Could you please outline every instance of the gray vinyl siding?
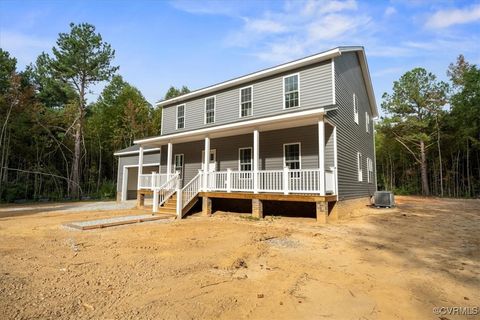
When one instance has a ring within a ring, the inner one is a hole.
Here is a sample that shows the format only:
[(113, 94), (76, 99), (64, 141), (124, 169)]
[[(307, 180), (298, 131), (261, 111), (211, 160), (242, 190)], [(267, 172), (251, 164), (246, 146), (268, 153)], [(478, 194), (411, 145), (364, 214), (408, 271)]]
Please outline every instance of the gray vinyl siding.
[[(121, 192), (122, 190), (123, 176), (123, 172), (124, 166), (133, 165), (138, 165), (139, 160), (138, 158), (138, 154), (134, 154), (130, 155), (118, 156), (118, 161), (117, 184), (117, 192)], [(158, 152), (146, 153), (144, 155), (144, 165), (155, 163), (160, 163), (160, 156)], [(158, 167), (145, 167), (143, 171), (147, 173), (153, 172), (153, 171), (157, 172), (159, 171)]]
[[(183, 154), (184, 156), (183, 182), (185, 185), (189, 181), (197, 174), (199, 169), (201, 169), (202, 157), (202, 151), (204, 148), (204, 141), (194, 141), (190, 142), (177, 144), (172, 144), (172, 172), (174, 169), (175, 154)], [(168, 156), (167, 145), (161, 147), (161, 173), (167, 173), (167, 154)]]
[[(283, 169), (283, 144), (301, 142), (301, 169), (308, 169), (318, 168), (318, 129), (316, 125), (262, 132), (261, 131), (259, 137), (260, 161), (259, 166), (259, 170), (279, 170)], [(239, 170), (239, 148), (246, 148), (251, 147), (253, 153), (253, 134), (246, 134), (242, 135), (211, 139), (210, 144), (210, 148), (216, 150), (216, 171)], [(172, 168), (173, 169), (174, 154), (184, 154), (184, 184), (188, 183), (198, 172), (202, 167), (202, 151), (204, 148), (204, 140), (186, 143), (173, 144), (172, 149)], [(167, 146), (162, 146), (161, 173), (166, 172), (167, 156)], [(333, 155), (329, 156), (333, 159)]]
[[(374, 139), (372, 126), (374, 121), (370, 121), (370, 133), (366, 133), (365, 112), (372, 115), (364, 81), (358, 59), (357, 54), (353, 53), (345, 53), (335, 59), (334, 63), (335, 73), (336, 110), (327, 112), (327, 118), (337, 126), (338, 195), (340, 200), (347, 199), (357, 198), (370, 195), (376, 190), (375, 178), (371, 184), (367, 183), (367, 156), (373, 161), (374, 176), (375, 174)], [(353, 99), (353, 92), (357, 96), (359, 104), (359, 122), (357, 125), (354, 120)], [(357, 159), (357, 152), (362, 153), (362, 166), (363, 182), (358, 182)]]
[[(333, 104), (331, 60), (312, 65), (247, 84), (231, 88), (184, 102), (163, 107), (162, 135), (231, 123), (280, 114), (299, 111), (307, 109), (329, 106)], [(299, 73), (300, 101), (300, 108), (283, 109), (283, 76)], [(253, 88), (252, 92), (253, 98), (253, 116), (241, 118), (239, 112), (239, 89), (251, 85)], [(215, 123), (211, 124), (205, 124), (205, 97), (216, 96)], [(185, 104), (185, 128), (176, 130), (176, 106), (180, 104)]]
[(304, 126), (302, 127), (292, 128), (263, 132), (260, 133), (260, 156), (261, 170), (278, 170), (283, 169), (284, 165), (283, 154), (283, 145), (289, 143), (295, 143), (299, 142), (301, 145), (301, 169), (311, 169), (318, 168), (318, 126)]

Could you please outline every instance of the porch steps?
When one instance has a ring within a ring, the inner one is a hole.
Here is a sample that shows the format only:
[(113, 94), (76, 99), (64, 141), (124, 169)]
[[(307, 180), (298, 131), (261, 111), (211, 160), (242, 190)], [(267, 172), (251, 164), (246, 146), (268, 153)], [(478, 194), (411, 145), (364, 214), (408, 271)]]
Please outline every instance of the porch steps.
[[(170, 197), (164, 204), (164, 205), (158, 208), (158, 213), (161, 214), (172, 214), (176, 215), (176, 206), (177, 198), (176, 193)], [(199, 197), (195, 197), (183, 208), (183, 212), (182, 216), (186, 214), (190, 210), (192, 209), (195, 204), (199, 201)]]
[(175, 215), (176, 213), (176, 193), (175, 193), (160, 207), (158, 209), (158, 213), (173, 214)]

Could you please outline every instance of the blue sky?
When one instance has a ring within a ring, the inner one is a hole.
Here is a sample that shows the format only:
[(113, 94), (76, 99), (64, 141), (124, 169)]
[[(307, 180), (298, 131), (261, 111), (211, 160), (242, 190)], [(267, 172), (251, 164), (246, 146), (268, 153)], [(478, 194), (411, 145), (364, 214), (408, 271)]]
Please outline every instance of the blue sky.
[[(186, 85), (191, 89), (196, 89), (258, 70), (342, 45), (361, 45), (365, 47), (379, 107), (382, 93), (390, 90), (393, 81), (412, 68), (422, 66), (446, 81), (446, 68), (462, 52), (471, 63), (480, 64), (480, 1), (439, 1), (418, 0), (364, 1), (356, 0), (312, 1), (308, 0), (276, 1), (125, 1), (60, 1), (16, 1), (0, 0), (0, 47), (16, 57), (21, 70), (43, 51), (50, 52), (59, 32), (68, 32), (70, 22), (87, 22), (93, 24), (116, 51), (115, 64), (120, 66), (119, 73), (129, 82), (141, 90), (149, 102), (153, 103), (162, 97), (170, 85), (178, 86)], [(97, 86), (89, 97), (90, 102), (98, 96), (102, 86)]]

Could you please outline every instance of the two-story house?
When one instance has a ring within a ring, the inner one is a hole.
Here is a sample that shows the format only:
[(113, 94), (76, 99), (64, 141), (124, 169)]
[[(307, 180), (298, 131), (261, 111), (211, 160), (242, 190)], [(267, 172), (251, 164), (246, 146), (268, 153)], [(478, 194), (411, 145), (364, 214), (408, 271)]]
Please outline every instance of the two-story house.
[(363, 47), (340, 47), (220, 83), (174, 98), (158, 102), (157, 106), (163, 109), (161, 135), (135, 141), (135, 145), (115, 153), (119, 157), (117, 199), (122, 200), (137, 197), (141, 206), (145, 194), (153, 194), (153, 212), (172, 212), (181, 217), (201, 198), (204, 214), (211, 214), (212, 202), (218, 199), (240, 199), (251, 201), (252, 213), (259, 217), (263, 216), (263, 201), (314, 202), (318, 220), (325, 221), (338, 215), (343, 204), (355, 202), (366, 203), (376, 190), (376, 182), (373, 119), (378, 113), (366, 58)]

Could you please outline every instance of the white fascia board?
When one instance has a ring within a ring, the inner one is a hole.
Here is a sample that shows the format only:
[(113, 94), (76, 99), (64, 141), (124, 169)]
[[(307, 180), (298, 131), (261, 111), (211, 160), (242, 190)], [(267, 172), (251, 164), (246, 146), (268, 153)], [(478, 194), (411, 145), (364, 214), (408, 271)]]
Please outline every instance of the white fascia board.
[(361, 68), (365, 83), (367, 91), (367, 94), (369, 98), (372, 115), (373, 119), (378, 117), (378, 112), (375, 95), (374, 93), (372, 81), (370, 75), (365, 53), (362, 47), (362, 50), (358, 50), (360, 57), (359, 61), (360, 61)]
[[(114, 153), (114, 156), (118, 156), (129, 155), (138, 154), (139, 152), (139, 150), (134, 150), (136, 151), (119, 152)], [(159, 151), (161, 149), (159, 148), (151, 148), (143, 151), (145, 153), (147, 153), (155, 151)]]
[[(317, 62), (328, 60), (340, 55), (342, 48), (336, 48), (331, 50), (297, 60), (274, 67), (266, 69), (240, 77), (201, 89), (167, 100), (157, 102), (155, 106), (163, 106), (176, 103), (199, 96), (208, 94), (225, 88), (242, 84), (283, 72), (298, 68), (307, 65)], [(358, 50), (359, 47), (352, 47)]]
[(319, 116), (325, 113), (325, 108), (317, 108), (308, 110), (283, 114), (274, 116), (256, 119), (212, 127), (205, 128), (189, 131), (167, 135), (137, 140), (134, 141), (134, 144), (139, 144), (141, 145), (150, 143), (167, 142), (173, 141), (178, 138), (187, 137), (191, 135), (206, 135), (218, 132), (250, 127), (254, 127), (275, 122), (315, 116)]

